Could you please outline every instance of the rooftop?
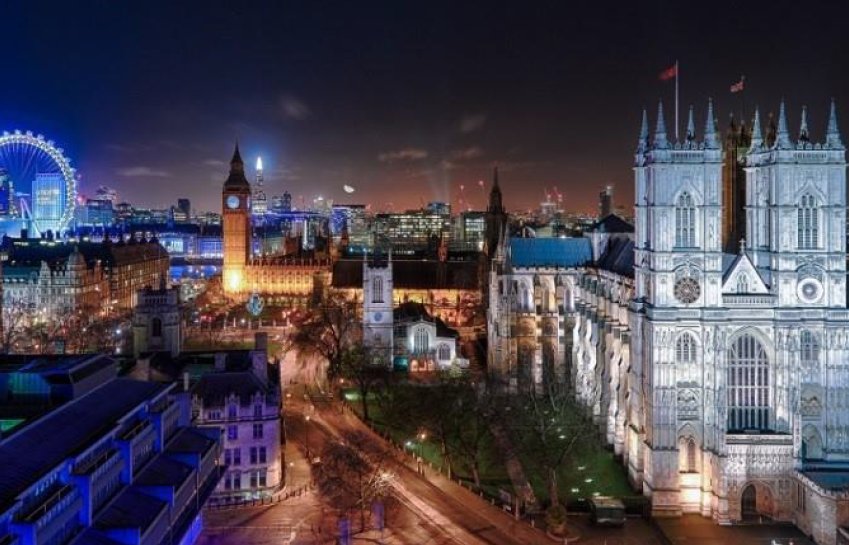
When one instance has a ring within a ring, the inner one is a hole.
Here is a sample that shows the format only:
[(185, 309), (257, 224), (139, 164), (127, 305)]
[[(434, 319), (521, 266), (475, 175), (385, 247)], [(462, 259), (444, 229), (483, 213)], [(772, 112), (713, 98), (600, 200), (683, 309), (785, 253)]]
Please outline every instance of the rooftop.
[(124, 379), (114, 379), (91, 392), (56, 409), (0, 442), (0, 459), (5, 460), (0, 466), (0, 511), (5, 509), (20, 494), (45, 474), (67, 458), (80, 452), (104, 434), (110, 431), (130, 411), (166, 388), (160, 384)]
[(122, 491), (116, 498), (97, 518), (94, 524), (95, 528), (102, 530), (132, 528), (138, 528), (142, 534), (154, 523), (159, 515), (168, 508), (167, 503), (135, 490), (131, 487)]
[(592, 263), (592, 247), (589, 239), (582, 237), (577, 238), (510, 238), (510, 261), (513, 267), (518, 268), (548, 267), (561, 268), (573, 268), (583, 266)]

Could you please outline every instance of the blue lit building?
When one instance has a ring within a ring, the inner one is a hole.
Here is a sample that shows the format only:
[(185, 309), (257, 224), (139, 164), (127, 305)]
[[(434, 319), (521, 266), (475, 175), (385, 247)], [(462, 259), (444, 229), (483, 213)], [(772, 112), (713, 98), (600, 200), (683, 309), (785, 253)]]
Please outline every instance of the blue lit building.
[[(161, 384), (116, 377), (112, 370), (112, 377), (44, 414), (17, 427), (0, 441), (0, 543), (20, 545), (106, 544), (153, 545), (164, 543), (188, 545), (194, 542), (202, 530), (202, 507), (220, 479), (221, 469), (217, 463), (221, 449), (221, 437), (217, 428), (202, 429), (189, 426), (188, 405), (178, 401), (184, 394), (177, 392), (177, 384)], [(105, 368), (101, 359), (67, 373), (66, 378), (72, 381), (91, 372), (101, 375)], [(34, 386), (50, 373), (32, 372)]]
[(37, 173), (32, 185), (32, 219), (38, 231), (45, 232), (49, 230), (55, 232), (60, 229), (62, 216), (65, 209), (65, 182), (61, 173)]

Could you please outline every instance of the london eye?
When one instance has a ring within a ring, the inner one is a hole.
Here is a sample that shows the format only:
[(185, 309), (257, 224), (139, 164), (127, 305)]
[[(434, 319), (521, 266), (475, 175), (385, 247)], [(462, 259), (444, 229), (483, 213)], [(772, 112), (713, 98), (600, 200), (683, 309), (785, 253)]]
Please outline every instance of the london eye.
[(77, 193), (76, 174), (63, 150), (41, 135), (35, 135), (30, 131), (22, 132), (17, 130), (13, 132), (3, 132), (0, 136), (0, 222), (19, 222), (22, 227), (32, 227), (37, 234), (49, 230), (59, 232), (66, 229), (72, 220)]

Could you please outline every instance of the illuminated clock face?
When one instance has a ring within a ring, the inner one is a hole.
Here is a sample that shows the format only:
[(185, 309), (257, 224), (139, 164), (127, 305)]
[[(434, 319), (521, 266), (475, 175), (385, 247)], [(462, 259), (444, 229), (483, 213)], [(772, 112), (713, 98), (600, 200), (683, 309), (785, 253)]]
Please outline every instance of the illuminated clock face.
[(381, 312), (378, 312), (374, 314), (374, 318), (376, 322), (380, 322), (382, 320), (382, 316), (383, 317)]
[(226, 202), (227, 206), (231, 209), (235, 209), (239, 207), (239, 197), (235, 195), (231, 195), (227, 197)]

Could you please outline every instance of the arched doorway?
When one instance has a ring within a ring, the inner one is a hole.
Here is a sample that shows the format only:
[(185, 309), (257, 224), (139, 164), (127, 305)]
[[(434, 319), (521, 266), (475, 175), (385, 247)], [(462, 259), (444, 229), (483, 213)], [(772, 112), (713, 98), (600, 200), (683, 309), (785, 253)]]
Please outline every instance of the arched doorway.
[(743, 491), (741, 498), (741, 517), (743, 521), (748, 521), (757, 520), (759, 517), (757, 507), (757, 492), (754, 485), (748, 485)]

